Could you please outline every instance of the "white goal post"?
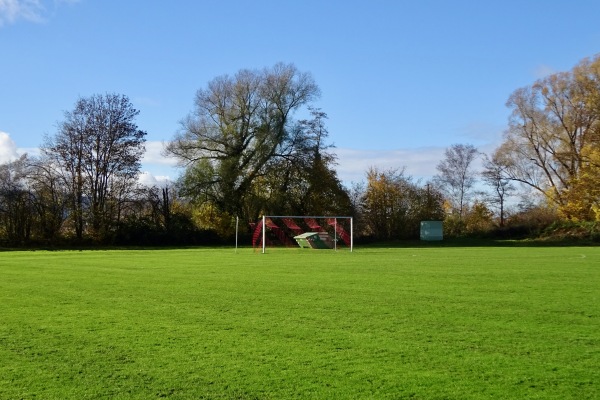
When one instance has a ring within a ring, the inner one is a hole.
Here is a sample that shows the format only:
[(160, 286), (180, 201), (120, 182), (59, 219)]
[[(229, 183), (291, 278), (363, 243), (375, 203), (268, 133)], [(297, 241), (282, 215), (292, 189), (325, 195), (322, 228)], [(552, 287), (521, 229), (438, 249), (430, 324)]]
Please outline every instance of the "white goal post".
[[(349, 216), (290, 216), (264, 215), (259, 223), (255, 227), (253, 238), (253, 246), (260, 240), (263, 254), (266, 250), (267, 238), (267, 230), (276, 231), (282, 236), (284, 235), (283, 230), (294, 233), (294, 238), (301, 247), (326, 248), (337, 250), (339, 239), (352, 253), (353, 249), (353, 218)], [(304, 228), (299, 225), (295, 220), (301, 220)], [(273, 221), (281, 221), (279, 226)], [(343, 225), (340, 221), (346, 221)], [(321, 220), (323, 223), (316, 222)]]

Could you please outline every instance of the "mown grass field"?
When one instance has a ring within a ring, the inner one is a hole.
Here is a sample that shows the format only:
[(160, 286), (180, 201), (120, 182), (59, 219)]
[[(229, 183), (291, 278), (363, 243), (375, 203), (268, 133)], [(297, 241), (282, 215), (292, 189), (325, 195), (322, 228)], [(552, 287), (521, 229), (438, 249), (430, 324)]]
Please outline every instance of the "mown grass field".
[(354, 253), (292, 249), (255, 253), (250, 249), (209, 249), (114, 251), (0, 252), (0, 399), (445, 399), (600, 399), (600, 247), (520, 247), (424, 248), (358, 248)]

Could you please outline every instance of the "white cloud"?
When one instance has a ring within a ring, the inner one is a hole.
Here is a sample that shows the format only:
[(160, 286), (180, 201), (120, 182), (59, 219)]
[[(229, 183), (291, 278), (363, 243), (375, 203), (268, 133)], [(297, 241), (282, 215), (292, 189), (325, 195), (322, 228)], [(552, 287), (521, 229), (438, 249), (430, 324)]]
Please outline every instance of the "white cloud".
[[(336, 148), (332, 150), (338, 155), (336, 170), (339, 178), (343, 183), (358, 182), (366, 180), (366, 173), (370, 167), (376, 167), (383, 170), (393, 168), (401, 169), (405, 167), (405, 173), (416, 179), (428, 179), (437, 173), (436, 166), (443, 157), (445, 148), (439, 147), (424, 147), (415, 149), (373, 150), (366, 150), (343, 148)], [(174, 180), (182, 172), (177, 167), (177, 159), (163, 155), (164, 143), (156, 141), (149, 141), (145, 143), (146, 149), (142, 162), (144, 172), (140, 175), (139, 182), (151, 186)]]
[[(335, 168), (341, 181), (346, 183), (362, 181), (366, 179), (366, 172), (371, 167), (376, 167), (380, 169), (401, 168), (405, 167), (406, 174), (418, 179), (428, 179), (437, 173), (436, 166), (443, 157), (445, 148), (439, 147), (424, 147), (413, 149), (373, 150), (365, 150), (345, 148), (336, 148), (332, 150), (338, 157)], [(172, 157), (166, 157), (163, 153), (165, 143), (157, 141), (149, 141), (145, 143), (146, 150), (142, 162), (144, 173), (139, 179), (154, 185), (153, 177), (159, 180), (172, 180), (182, 172), (177, 166), (177, 160)]]
[(175, 167), (177, 164), (177, 160), (172, 157), (168, 157), (164, 155), (164, 143), (157, 141), (149, 141), (145, 143), (146, 150), (142, 160), (142, 164), (147, 165), (153, 165), (171, 167)]
[(19, 155), (26, 154), (31, 157), (37, 157), (41, 156), (41, 149), (37, 147), (35, 148), (23, 148), (19, 147), (17, 150), (17, 151)]
[(147, 141), (145, 145), (146, 150), (141, 161), (143, 170), (138, 179), (141, 184), (148, 186), (157, 186), (162, 187), (174, 181), (179, 174), (177, 167), (177, 159), (163, 155), (164, 151), (164, 143), (157, 141)]
[[(45, 21), (45, 18), (48, 13), (48, 8), (43, 4), (51, 2), (48, 0), (0, 0), (0, 28), (1, 26), (13, 23), (20, 19), (37, 23)], [(55, 9), (62, 4), (72, 4), (77, 3), (81, 0), (52, 0)]]
[(12, 23), (19, 19), (24, 19), (33, 22), (39, 22), (43, 20), (42, 15), (44, 11), (44, 7), (41, 0), (0, 0), (0, 26)]
[[(404, 170), (406, 176), (411, 177), (416, 181), (424, 183), (433, 178), (438, 172), (436, 167), (445, 157), (445, 147), (435, 147), (431, 146), (411, 149), (377, 150), (363, 150), (338, 148), (334, 150), (338, 157), (336, 169), (338, 177), (347, 187), (351, 182), (366, 182), (366, 172), (373, 166), (381, 171), (391, 169)], [(496, 147), (492, 143), (478, 147), (479, 153), (491, 154)], [(483, 157), (479, 156), (474, 161), (472, 165), (473, 170), (477, 172), (483, 170)]]
[[(444, 156), (445, 147), (422, 147), (413, 149), (371, 150), (365, 150), (345, 148), (339, 148), (333, 149), (338, 157), (335, 168), (340, 180), (345, 183), (365, 181), (368, 168), (375, 167), (381, 170), (405, 168), (406, 174), (416, 179), (428, 180), (437, 173), (436, 166)], [(175, 181), (181, 172), (177, 165), (177, 160), (163, 155), (164, 143), (156, 141), (150, 141), (145, 143), (146, 151), (142, 161), (143, 172), (139, 176), (138, 181), (147, 186), (157, 186), (162, 187)], [(26, 152), (34, 155), (39, 153), (39, 149), (19, 149), (7, 133), (0, 132), (0, 163), (13, 160)], [(479, 169), (481, 160), (477, 160), (475, 167)], [(491, 150), (486, 148), (479, 148), (480, 151)]]
[(139, 175), (138, 180), (139, 183), (145, 186), (152, 187), (152, 186), (163, 187), (167, 186), (173, 183), (173, 180), (168, 176), (156, 176), (146, 170)]
[(9, 134), (4, 132), (0, 131), (0, 164), (12, 161), (18, 158), (19, 154), (17, 147), (14, 141), (10, 138)]
[(376, 150), (362, 150), (342, 148), (336, 148), (335, 151), (338, 157), (338, 164), (336, 169), (339, 177), (342, 182), (358, 182), (366, 180), (366, 173), (370, 167), (375, 167), (381, 170), (392, 169), (400, 169), (404, 168), (407, 175), (419, 179), (428, 179), (437, 173), (436, 166), (443, 157), (445, 148), (437, 147), (425, 147), (414, 149)]

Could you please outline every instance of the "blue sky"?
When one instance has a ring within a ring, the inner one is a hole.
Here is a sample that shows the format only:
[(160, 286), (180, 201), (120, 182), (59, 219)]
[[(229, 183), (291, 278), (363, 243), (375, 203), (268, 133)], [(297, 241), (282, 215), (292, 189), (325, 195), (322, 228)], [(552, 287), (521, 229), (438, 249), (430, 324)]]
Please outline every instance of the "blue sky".
[(501, 141), (509, 113), (504, 104), (513, 91), (551, 73), (570, 69), (583, 58), (600, 52), (600, 2), (589, 0), (417, 1), (287, 0), (171, 0), (0, 0), (0, 163), (23, 152), (35, 153), (45, 134), (53, 135), (59, 122), (80, 96), (111, 92), (126, 94), (139, 111), (138, 126), (149, 133), (144, 168), (147, 179), (178, 176), (171, 160), (160, 157), (161, 143), (170, 140), (179, 127), (179, 121), (191, 111), (195, 92), (219, 75), (233, 74), (241, 68), (260, 69), (279, 62), (294, 63), (299, 70), (311, 72), (323, 93), (316, 105), (329, 115), (328, 128), (338, 156), (338, 175), (346, 182), (363, 180), (367, 167), (402, 168), (418, 179), (432, 176), (445, 148), (455, 143), (470, 143), (489, 153)]

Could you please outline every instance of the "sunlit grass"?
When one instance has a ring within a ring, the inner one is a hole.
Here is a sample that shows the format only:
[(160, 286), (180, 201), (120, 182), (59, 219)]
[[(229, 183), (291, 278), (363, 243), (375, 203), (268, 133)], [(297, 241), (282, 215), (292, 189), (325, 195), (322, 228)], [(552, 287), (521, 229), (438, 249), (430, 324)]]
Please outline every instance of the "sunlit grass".
[(0, 252), (0, 398), (87, 399), (105, 398), (142, 399), (165, 397), (174, 399), (393, 398), (442, 399), (519, 398), (562, 399), (591, 399), (600, 397), (600, 298), (600, 248), (443, 248), (359, 249), (355, 251), (271, 250), (263, 255), (249, 250), (215, 249), (136, 251)]

